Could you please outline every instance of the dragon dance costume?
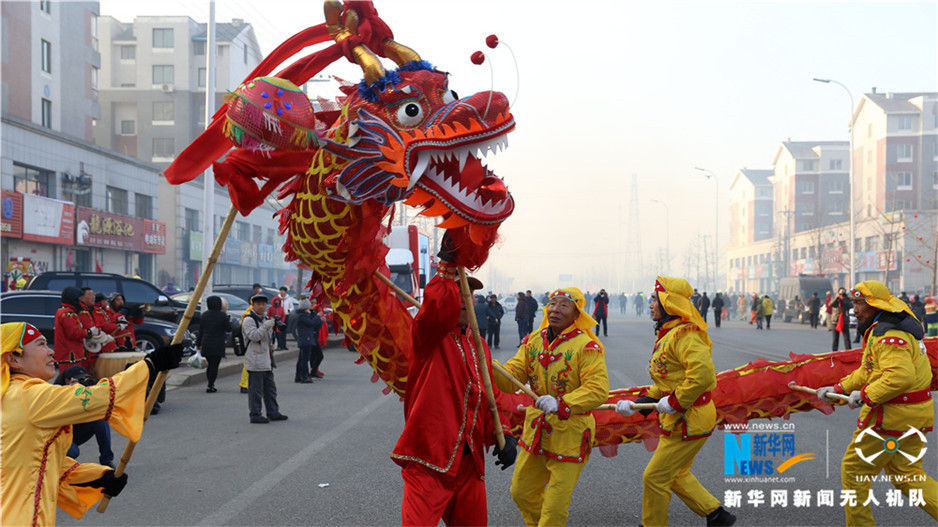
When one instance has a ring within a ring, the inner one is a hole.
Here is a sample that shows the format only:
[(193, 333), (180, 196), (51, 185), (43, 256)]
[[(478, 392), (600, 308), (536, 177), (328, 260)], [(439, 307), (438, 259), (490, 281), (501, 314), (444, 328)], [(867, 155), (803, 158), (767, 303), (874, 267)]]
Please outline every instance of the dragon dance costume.
[(861, 366), (834, 386), (834, 392), (849, 394), (858, 390), (863, 403), (852, 439), (843, 457), (841, 471), (843, 489), (856, 491), (857, 505), (845, 505), (846, 525), (874, 525), (870, 505), (862, 505), (871, 490), (871, 478), (884, 470), (895, 487), (907, 492), (911, 489), (920, 489), (925, 503), (921, 508), (938, 521), (938, 483), (924, 472), (922, 465), (926, 433), (933, 430), (934, 412), (931, 392), (932, 372), (924, 347), (918, 343), (923, 336), (922, 326), (905, 303), (892, 295), (885, 285), (877, 281), (866, 281), (857, 285), (850, 294), (853, 301), (864, 301), (870, 306), (880, 310), (864, 333)]
[[(550, 341), (551, 331), (548, 326), (548, 306), (544, 307), (544, 317), (538, 330), (526, 336), (516, 355), (503, 366), (519, 381), (528, 383), (538, 396), (549, 395), (557, 399), (559, 408), (556, 414), (548, 414), (531, 405), (526, 410), (521, 447), (512, 480), (511, 493), (527, 525), (565, 525), (567, 518), (570, 499), (584, 465), (588, 461), (595, 432), (595, 420), (590, 411), (607, 400), (609, 385), (603, 347), (591, 329), (597, 324), (584, 310), (585, 298), (578, 288), (572, 287), (554, 291), (549, 297), (563, 295), (577, 305), (578, 319)], [(496, 375), (492, 380), (502, 391), (513, 392), (516, 388), (502, 376)]]
[[(72, 424), (104, 419), (117, 431), (132, 440), (139, 440), (142, 430), (148, 366), (142, 361), (92, 387), (53, 385), (42, 379), (11, 372), (5, 359), (0, 357), (0, 394), (3, 418), (0, 427), (0, 506), (4, 525), (54, 525), (57, 505), (77, 519), (102, 497), (102, 489), (78, 485), (97, 480), (112, 468), (102, 465), (77, 462), (65, 455), (72, 442)], [(11, 353), (21, 353), (24, 346), (40, 336), (37, 329), (22, 323), (2, 324), (1, 357)]]
[[(401, 511), (403, 525), (436, 525), (441, 518), (448, 525), (487, 525), (487, 510), (484, 480), (484, 450), (495, 443), (492, 415), (489, 411), (479, 363), (474, 349), (471, 331), (456, 325), (462, 308), (455, 267), (442, 262), (435, 277), (426, 285), (424, 302), (413, 323), (413, 349), (404, 400), (405, 427), (391, 455), (392, 459), (401, 466), (404, 488)], [(505, 421), (499, 424), (507, 435), (511, 431)], [(483, 343), (486, 356), (491, 361), (489, 350)]]

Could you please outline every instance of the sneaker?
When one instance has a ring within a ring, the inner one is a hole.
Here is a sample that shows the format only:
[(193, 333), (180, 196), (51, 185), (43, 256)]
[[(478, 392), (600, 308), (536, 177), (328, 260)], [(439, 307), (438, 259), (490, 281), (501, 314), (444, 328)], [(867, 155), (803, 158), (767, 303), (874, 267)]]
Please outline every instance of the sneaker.
[(217, 389), (213, 386), (209, 386), (206, 390), (207, 393), (216, 393), (217, 391)]
[(250, 418), (250, 422), (254, 424), (265, 424), (270, 422), (270, 421), (267, 417), (261, 416), (255, 416)]
[(732, 526), (736, 520), (736, 516), (726, 511), (721, 505), (718, 509), (707, 515), (707, 527), (715, 527)]
[[(283, 414), (275, 414), (277, 415), (269, 416), (269, 421), (284, 421), (288, 419), (288, 416), (287, 416)], [(266, 418), (265, 421), (266, 423)]]

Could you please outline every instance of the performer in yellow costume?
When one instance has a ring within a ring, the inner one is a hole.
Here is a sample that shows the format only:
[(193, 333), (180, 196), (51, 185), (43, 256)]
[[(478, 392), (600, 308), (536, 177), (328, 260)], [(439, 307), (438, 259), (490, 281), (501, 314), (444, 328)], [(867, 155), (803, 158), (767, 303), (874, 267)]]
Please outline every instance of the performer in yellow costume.
[[(685, 279), (658, 276), (650, 307), (652, 318), (656, 323), (656, 340), (649, 369), (653, 384), (645, 395), (636, 402), (656, 401), (661, 435), (658, 446), (643, 473), (642, 524), (647, 527), (668, 525), (668, 509), (673, 491), (694, 513), (707, 518), (707, 526), (727, 526), (735, 523), (736, 517), (723, 509), (719, 500), (709, 493), (690, 471), (693, 461), (716, 425), (716, 412), (710, 391), (716, 387), (715, 369), (711, 358), (712, 344), (706, 331), (707, 326), (690, 300), (693, 289)], [(628, 417), (635, 413), (631, 400), (618, 401), (616, 411)]]
[(872, 478), (884, 470), (893, 484), (909, 499), (912, 488), (921, 493), (921, 506), (933, 519), (938, 520), (938, 483), (924, 472), (921, 458), (926, 447), (925, 434), (933, 429), (934, 411), (930, 387), (932, 373), (926, 352), (919, 342), (923, 335), (923, 328), (906, 303), (892, 295), (884, 284), (872, 280), (859, 283), (850, 293), (863, 341), (861, 366), (836, 385), (818, 388), (818, 396), (828, 401), (827, 393), (850, 394), (850, 408), (863, 407), (859, 415), (858, 426), (842, 460), (841, 475), (843, 489), (856, 491), (856, 506), (845, 505), (846, 525), (875, 525), (870, 506), (862, 504), (869, 499)]
[[(597, 323), (584, 311), (585, 299), (579, 288), (571, 287), (554, 291), (544, 309), (544, 318), (538, 330), (526, 336), (516, 355), (505, 364), (505, 368), (518, 380), (529, 383), (532, 390), (540, 396), (533, 407), (527, 407), (521, 447), (512, 480), (511, 493), (527, 525), (562, 525), (566, 523), (571, 495), (582, 469), (589, 457), (596, 422), (590, 412), (608, 398), (609, 386), (603, 347), (591, 330)], [(512, 392), (517, 388), (499, 375), (495, 375), (494, 380), (500, 390)]]
[(65, 455), (72, 441), (71, 424), (104, 419), (118, 432), (132, 440), (139, 440), (142, 431), (146, 387), (150, 368), (169, 369), (178, 365), (182, 350), (181, 346), (161, 348), (128, 369), (89, 387), (79, 385), (63, 386), (47, 383), (56, 373), (53, 353), (37, 328), (23, 323), (7, 323), (0, 326), (0, 406), (3, 415), (0, 424), (0, 512), (2, 525), (54, 525), (57, 505), (77, 519), (106, 493), (115, 497), (127, 482), (126, 474), (117, 479), (110, 467), (89, 463), (79, 463)]

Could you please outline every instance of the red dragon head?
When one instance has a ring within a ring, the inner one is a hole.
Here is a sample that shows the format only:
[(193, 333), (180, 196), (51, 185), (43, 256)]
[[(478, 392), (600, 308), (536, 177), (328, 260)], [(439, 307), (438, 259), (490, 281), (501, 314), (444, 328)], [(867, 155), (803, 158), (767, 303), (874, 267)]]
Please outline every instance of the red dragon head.
[[(421, 59), (415, 52), (387, 38), (380, 53), (398, 63), (397, 70), (385, 71), (378, 58), (363, 43), (352, 47), (349, 53), (364, 70), (365, 79), (355, 87), (346, 90), (349, 95), (345, 108), (323, 148), (347, 162), (341, 171), (328, 177), (322, 184), (334, 198), (357, 203), (372, 199), (388, 205), (403, 200), (409, 205), (424, 207), (423, 215), (442, 216), (441, 228), (468, 227), (474, 239), (480, 238), (475, 234), (504, 221), (513, 212), (514, 202), (502, 180), (483, 165), (483, 157), (507, 146), (507, 134), (516, 127), (506, 97), (498, 92), (483, 92), (460, 99), (449, 87), (447, 75)], [(354, 41), (359, 14), (351, 7), (345, 7), (344, 25), (338, 22), (344, 8), (340, 2), (326, 4), (326, 24), (336, 42)]]

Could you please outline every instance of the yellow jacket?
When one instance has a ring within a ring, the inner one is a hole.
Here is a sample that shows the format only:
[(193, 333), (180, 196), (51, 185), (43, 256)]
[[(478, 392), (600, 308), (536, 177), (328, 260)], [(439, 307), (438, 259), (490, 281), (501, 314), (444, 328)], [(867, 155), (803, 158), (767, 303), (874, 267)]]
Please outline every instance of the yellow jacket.
[(910, 426), (926, 432), (932, 429), (934, 421), (934, 411), (932, 398), (913, 404), (890, 403), (886, 402), (912, 392), (928, 391), (931, 382), (932, 372), (925, 349), (913, 335), (898, 328), (881, 331), (874, 331), (879, 323), (874, 323), (864, 335), (862, 360), (859, 368), (841, 380), (839, 384), (844, 394), (860, 389), (867, 404), (861, 409), (858, 421), (858, 428), (874, 427), (877, 432), (893, 435), (900, 435), (908, 431)]
[(658, 399), (669, 397), (670, 404), (679, 411), (673, 414), (659, 414), (659, 424), (664, 434), (669, 435), (683, 422), (681, 433), (683, 439), (688, 440), (709, 436), (716, 424), (716, 411), (712, 399), (698, 406), (693, 405), (700, 397), (716, 387), (715, 369), (711, 358), (712, 346), (704, 331), (693, 324), (681, 319), (675, 319), (665, 323), (659, 330), (649, 367), (650, 374), (653, 384), (646, 395)]
[(89, 422), (106, 418), (114, 430), (134, 441), (139, 440), (142, 430), (148, 371), (146, 363), (141, 360), (125, 371), (112, 376), (113, 388), (105, 379), (91, 388), (79, 385), (61, 386), (20, 374), (13, 374), (9, 387), (2, 399), (2, 421), (0, 429), (0, 508), (4, 525), (55, 525), (56, 505), (77, 519), (103, 496), (99, 488), (73, 486), (100, 478), (110, 467), (89, 463), (79, 463), (65, 455), (72, 442), (72, 424)]
[[(528, 335), (516, 355), (503, 366), (521, 383), (528, 382), (536, 395), (551, 395), (558, 399), (560, 410), (555, 414), (546, 414), (533, 406), (527, 407), (522, 440), (518, 443), (531, 453), (569, 462), (584, 462), (588, 459), (595, 431), (595, 420), (590, 411), (606, 401), (609, 395), (608, 375), (602, 345), (577, 328), (571, 325), (550, 343), (546, 342), (548, 329)], [(496, 373), (492, 378), (499, 389), (508, 392), (516, 392), (516, 387)]]
[(764, 297), (762, 301), (764, 313), (764, 315), (774, 315), (774, 304), (770, 297)]

